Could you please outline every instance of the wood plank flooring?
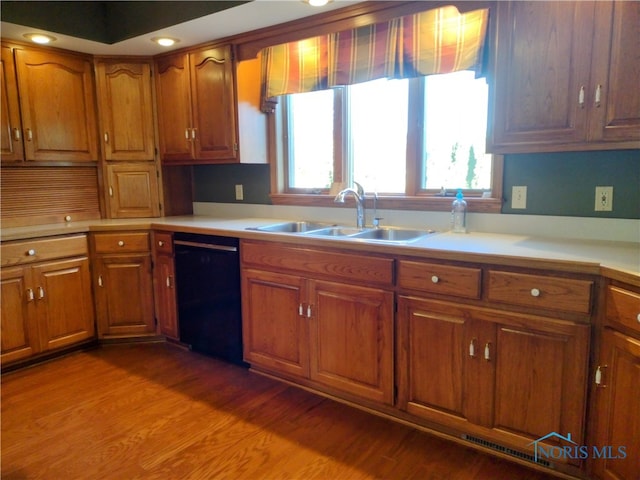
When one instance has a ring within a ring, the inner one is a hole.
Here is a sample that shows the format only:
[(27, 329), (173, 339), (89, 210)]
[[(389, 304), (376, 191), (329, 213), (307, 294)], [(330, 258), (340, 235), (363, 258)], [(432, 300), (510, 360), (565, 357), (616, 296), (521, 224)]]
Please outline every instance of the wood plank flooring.
[(216, 360), (163, 343), (153, 344), (114, 345), (76, 354), (2, 376), (2, 422), (1, 479), (257, 479), (321, 479), (542, 480), (552, 477), (395, 423)]

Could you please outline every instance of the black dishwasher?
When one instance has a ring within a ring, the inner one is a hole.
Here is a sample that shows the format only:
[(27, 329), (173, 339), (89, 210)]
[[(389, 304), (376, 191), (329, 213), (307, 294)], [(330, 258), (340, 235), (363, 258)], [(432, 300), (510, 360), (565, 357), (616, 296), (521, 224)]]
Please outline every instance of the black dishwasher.
[(239, 239), (226, 237), (183, 233), (176, 233), (174, 237), (177, 297), (180, 337), (180, 341), (189, 345), (192, 350), (242, 365), (242, 340), (239, 253)]

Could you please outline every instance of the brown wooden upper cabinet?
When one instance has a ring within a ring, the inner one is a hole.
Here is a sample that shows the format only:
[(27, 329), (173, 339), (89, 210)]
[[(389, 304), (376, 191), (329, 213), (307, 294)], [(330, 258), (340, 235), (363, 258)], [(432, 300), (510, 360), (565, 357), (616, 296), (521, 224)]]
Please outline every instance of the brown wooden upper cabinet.
[(24, 155), (22, 139), (22, 134), (16, 76), (12, 52), (10, 48), (3, 45), (1, 48), (1, 67), (2, 69), (0, 79), (1, 84), (0, 93), (1, 97), (0, 114), (1, 123), (0, 140), (0, 151), (2, 163), (17, 162), (24, 160)]
[[(5, 116), (3, 99), (3, 131), (8, 132), (8, 128), (5, 124), (7, 114), (14, 117), (10, 120), (11, 135), (13, 146), (10, 158), (20, 159), (18, 143), (22, 140), (24, 148), (24, 160), (38, 162), (94, 162), (98, 160), (98, 151), (95, 106), (94, 86), (91, 60), (86, 56), (25, 48), (14, 48), (13, 53), (17, 76), (18, 94), (21, 118), (21, 125), (16, 123), (16, 113), (9, 111)], [(3, 48), (3, 81), (9, 77), (10, 51)], [(8, 160), (4, 155), (5, 150), (9, 148), (3, 135), (3, 160)], [(11, 105), (14, 99), (6, 99), (11, 111)], [(12, 89), (7, 81), (6, 92)]]
[(238, 156), (237, 131), (237, 118), (235, 104), (234, 69), (231, 45), (214, 48), (205, 48), (186, 53), (161, 57), (156, 59), (156, 81), (160, 151), (162, 162), (168, 164), (226, 163), (237, 161)]
[(640, 3), (636, 2), (497, 2), (497, 41), (493, 59), (492, 114), (489, 122), (488, 149), (495, 153), (632, 148), (640, 148), (640, 91), (637, 87), (637, 73), (640, 69), (640, 57), (636, 54), (637, 42), (629, 40), (640, 38)]
[(105, 161), (154, 161), (154, 141), (151, 72), (151, 62), (146, 62), (124, 63), (126, 62), (101, 60), (96, 63), (101, 135)]

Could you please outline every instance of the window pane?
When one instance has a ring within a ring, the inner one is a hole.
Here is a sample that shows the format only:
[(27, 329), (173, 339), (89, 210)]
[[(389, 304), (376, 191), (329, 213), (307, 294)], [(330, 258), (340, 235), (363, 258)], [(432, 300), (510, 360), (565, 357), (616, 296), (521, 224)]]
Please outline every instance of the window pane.
[(386, 193), (405, 193), (408, 92), (408, 80), (389, 80), (383, 79), (349, 86), (349, 101), (350, 153), (352, 161), (352, 179), (362, 184), (365, 190)]
[(472, 189), (491, 189), (491, 154), (485, 154), (488, 90), (485, 78), (475, 79), (471, 70), (442, 75), (433, 75), (425, 78), (425, 140), (426, 176), (422, 187), (429, 189), (439, 189), (443, 187), (450, 190), (455, 188)]
[(334, 103), (332, 89), (314, 92), (298, 94), (288, 96), (289, 132), (289, 188), (321, 189), (330, 187), (333, 180), (334, 134)]

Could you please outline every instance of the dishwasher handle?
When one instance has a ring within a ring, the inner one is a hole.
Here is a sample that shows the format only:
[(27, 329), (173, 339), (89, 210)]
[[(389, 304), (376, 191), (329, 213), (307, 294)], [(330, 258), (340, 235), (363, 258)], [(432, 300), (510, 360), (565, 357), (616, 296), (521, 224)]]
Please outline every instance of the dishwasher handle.
[(234, 246), (229, 246), (212, 244), (199, 242), (195, 242), (183, 240), (174, 240), (174, 245), (180, 245), (193, 247), (207, 249), (212, 250), (232, 252), (237, 252), (238, 248)]

